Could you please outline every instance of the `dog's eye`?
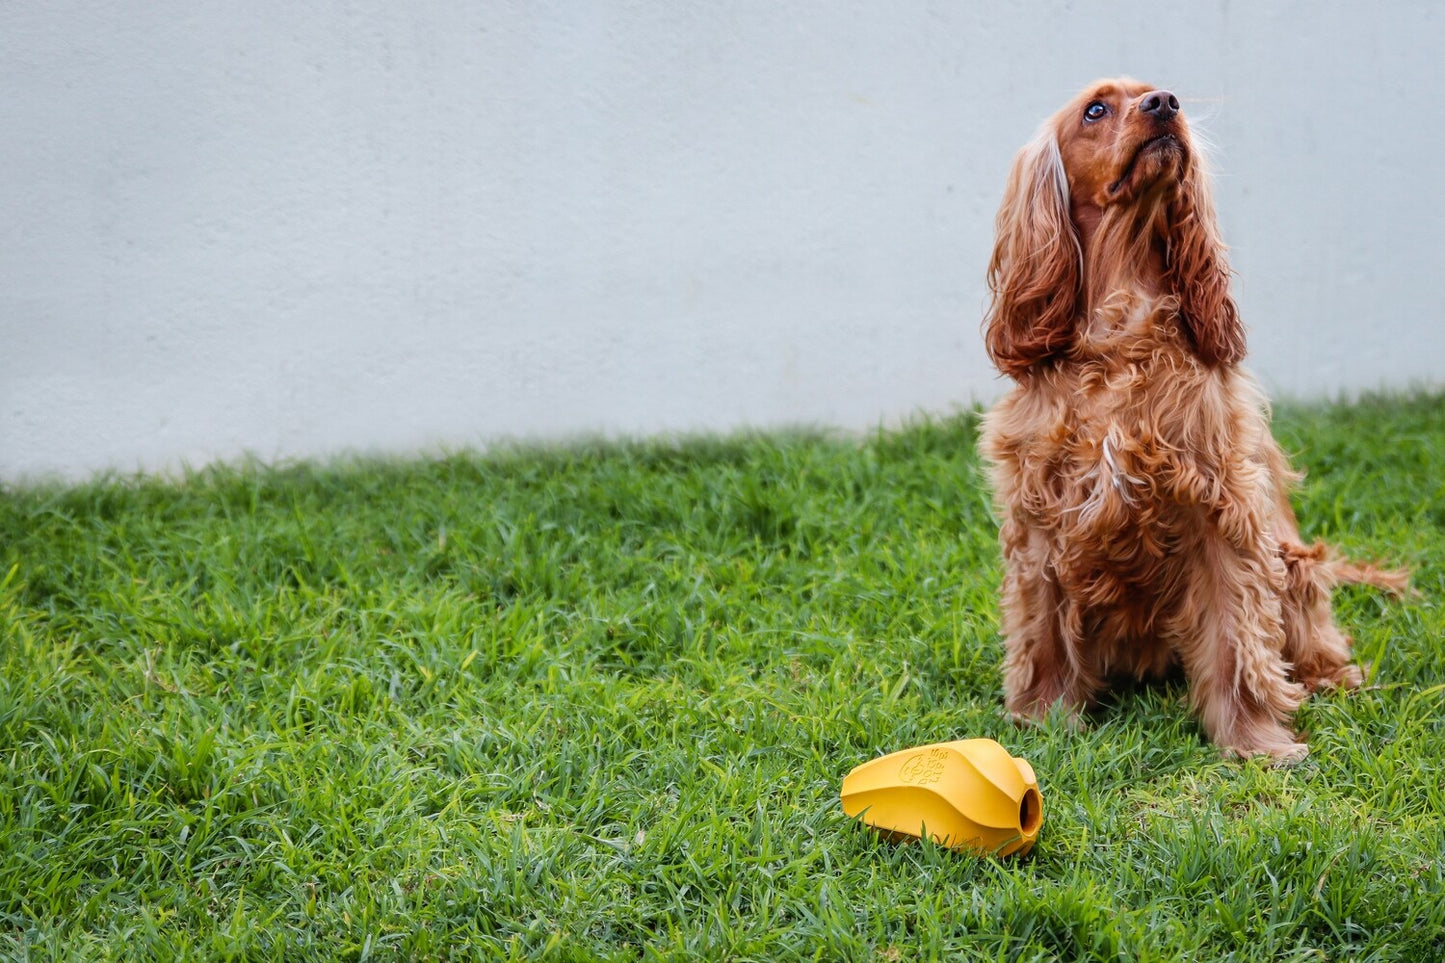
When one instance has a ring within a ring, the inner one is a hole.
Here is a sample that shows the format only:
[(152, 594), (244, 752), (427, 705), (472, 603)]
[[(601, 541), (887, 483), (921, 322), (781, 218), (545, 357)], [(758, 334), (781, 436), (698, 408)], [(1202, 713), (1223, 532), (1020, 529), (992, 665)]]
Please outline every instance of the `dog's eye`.
[(1098, 101), (1094, 101), (1087, 106), (1084, 112), (1084, 116), (1086, 120), (1091, 122), (1100, 120), (1108, 114), (1108, 107), (1102, 102)]

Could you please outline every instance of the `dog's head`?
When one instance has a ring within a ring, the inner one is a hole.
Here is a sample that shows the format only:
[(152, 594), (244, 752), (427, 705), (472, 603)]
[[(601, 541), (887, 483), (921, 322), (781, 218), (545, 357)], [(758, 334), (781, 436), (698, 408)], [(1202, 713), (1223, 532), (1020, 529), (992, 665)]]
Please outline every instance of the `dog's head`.
[(1125, 78), (1093, 83), (1047, 121), (1015, 158), (996, 223), (996, 242), (987, 277), (994, 298), (985, 324), (988, 349), (1000, 370), (1014, 377), (1068, 355), (1078, 327), (1112, 286), (1132, 284), (1142, 292), (1176, 297), (1180, 321), (1199, 359), (1209, 365), (1232, 364), (1244, 357), (1244, 335), (1229, 289), (1229, 272), (1214, 216), (1207, 175), (1175, 94)]

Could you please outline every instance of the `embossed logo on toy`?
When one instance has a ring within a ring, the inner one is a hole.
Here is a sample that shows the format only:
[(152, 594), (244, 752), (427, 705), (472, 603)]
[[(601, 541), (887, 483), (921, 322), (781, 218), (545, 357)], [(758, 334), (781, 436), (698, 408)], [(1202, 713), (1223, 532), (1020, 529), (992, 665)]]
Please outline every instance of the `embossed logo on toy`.
[(937, 748), (908, 757), (899, 769), (899, 777), (902, 782), (916, 785), (925, 786), (938, 782), (944, 773), (948, 754), (946, 749)]

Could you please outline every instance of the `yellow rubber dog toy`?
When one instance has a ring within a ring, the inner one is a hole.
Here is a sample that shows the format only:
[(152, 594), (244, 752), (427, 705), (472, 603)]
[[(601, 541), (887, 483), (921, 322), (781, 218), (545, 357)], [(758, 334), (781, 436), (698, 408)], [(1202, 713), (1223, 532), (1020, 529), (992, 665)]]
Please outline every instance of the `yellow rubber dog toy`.
[(1036, 840), (1043, 818), (1042, 800), (1033, 769), (1024, 759), (1013, 757), (995, 740), (980, 738), (934, 744), (896, 752), (857, 766), (843, 780), (841, 796), (845, 813), (895, 838), (928, 836), (941, 845), (1003, 856), (1028, 853)]

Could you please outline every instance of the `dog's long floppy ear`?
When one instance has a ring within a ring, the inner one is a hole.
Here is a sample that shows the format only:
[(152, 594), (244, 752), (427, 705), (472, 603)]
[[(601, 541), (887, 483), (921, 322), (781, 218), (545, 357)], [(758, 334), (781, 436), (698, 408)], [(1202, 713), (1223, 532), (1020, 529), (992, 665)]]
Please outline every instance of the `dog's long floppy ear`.
[(1201, 156), (1195, 153), (1191, 158), (1170, 213), (1167, 243), (1167, 283), (1180, 302), (1180, 312), (1193, 346), (1200, 360), (1210, 366), (1235, 364), (1243, 359), (1246, 351), (1245, 332), (1235, 303), (1230, 294), (1230, 272), (1224, 244), (1217, 226), (1208, 175)]
[(1070, 346), (1082, 295), (1082, 251), (1070, 214), (1068, 182), (1056, 138), (1048, 126), (1016, 156), (996, 221), (996, 240), (986, 279), (993, 297), (985, 322), (985, 343), (996, 366), (1005, 374), (1016, 378), (1030, 368), (1065, 353)]

